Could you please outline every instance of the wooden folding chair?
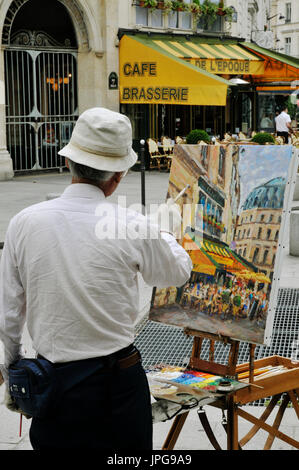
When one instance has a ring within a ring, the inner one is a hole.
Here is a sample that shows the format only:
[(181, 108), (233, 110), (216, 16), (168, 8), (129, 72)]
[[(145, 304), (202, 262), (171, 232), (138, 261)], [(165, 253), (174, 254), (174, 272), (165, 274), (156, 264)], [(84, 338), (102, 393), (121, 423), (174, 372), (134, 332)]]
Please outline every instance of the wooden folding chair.
[(150, 168), (152, 169), (156, 169), (161, 170), (161, 160), (163, 156), (160, 154), (157, 142), (156, 140), (152, 138), (148, 138), (147, 141), (148, 149), (150, 157)]
[(163, 155), (166, 159), (167, 167), (168, 171), (170, 168), (173, 156), (173, 150), (174, 146), (172, 143), (171, 139), (165, 136), (164, 135), (161, 139), (162, 146), (163, 150)]

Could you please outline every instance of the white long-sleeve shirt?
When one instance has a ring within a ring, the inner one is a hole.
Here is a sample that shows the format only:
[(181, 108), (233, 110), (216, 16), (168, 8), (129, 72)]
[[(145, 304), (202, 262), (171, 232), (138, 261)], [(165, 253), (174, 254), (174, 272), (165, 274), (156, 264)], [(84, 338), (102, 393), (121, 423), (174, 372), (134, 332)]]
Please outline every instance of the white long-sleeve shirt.
[[(137, 317), (139, 296), (137, 275), (139, 271), (148, 285), (160, 287), (181, 286), (188, 280), (192, 269), (192, 263), (188, 255), (172, 236), (166, 233), (160, 234), (157, 226), (150, 226), (145, 216), (108, 202), (101, 190), (92, 185), (79, 183), (68, 186), (61, 197), (31, 206), (23, 210), (12, 219), (7, 230), (0, 268), (0, 337), (4, 344), (5, 356), (4, 375), (8, 366), (21, 355), (21, 338), (25, 319), (34, 350), (52, 362), (64, 362), (108, 355), (129, 345), (134, 341), (134, 323)], [(115, 228), (119, 236), (112, 237)]]

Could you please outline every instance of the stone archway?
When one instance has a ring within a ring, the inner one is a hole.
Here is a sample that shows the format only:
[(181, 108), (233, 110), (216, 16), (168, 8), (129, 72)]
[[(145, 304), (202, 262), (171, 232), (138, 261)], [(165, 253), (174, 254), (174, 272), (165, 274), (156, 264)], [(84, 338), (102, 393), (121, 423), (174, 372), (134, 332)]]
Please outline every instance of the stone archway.
[[(89, 38), (88, 31), (84, 17), (84, 15), (78, 4), (77, 0), (57, 0), (65, 6), (69, 14), (72, 19), (73, 23), (77, 36), (78, 45), (81, 50), (88, 50), (89, 46)], [(2, 45), (9, 45), (10, 43), (12, 26), (15, 18), (19, 11), (29, 0), (13, 0), (10, 4), (7, 10), (5, 19), (2, 31)]]
[[(102, 42), (102, 34), (97, 22), (95, 14), (90, 3), (86, 0), (57, 0), (66, 10), (73, 25), (76, 37), (78, 57), (78, 81), (85, 84), (80, 90), (79, 108), (79, 112), (94, 103), (94, 97), (98, 89), (98, 82), (94, 83), (94, 76), (88, 72), (98, 66), (97, 59), (104, 54)], [(14, 175), (13, 166), (11, 156), (7, 149), (7, 124), (6, 119), (7, 109), (7, 104), (5, 100), (4, 73), (4, 57), (11, 41), (12, 26), (15, 18), (22, 7), (27, 4), (30, 0), (3, 0), (0, 9), (0, 40), (2, 43), (2, 48), (0, 45), (0, 180), (11, 179)], [(40, 39), (36, 34), (34, 38), (32, 35), (30, 40)], [(92, 50), (93, 54), (89, 54)]]
[[(65, 163), (59, 156), (58, 152), (68, 141), (78, 115), (78, 76), (77, 72), (78, 36), (68, 9), (61, 0), (15, 0), (8, 11), (2, 37), (5, 48), (4, 59), (6, 94), (6, 134), (7, 148), (13, 161), (14, 172), (21, 172), (35, 170), (62, 168)], [(86, 48), (88, 39), (81, 20), (81, 40), (83, 39)]]

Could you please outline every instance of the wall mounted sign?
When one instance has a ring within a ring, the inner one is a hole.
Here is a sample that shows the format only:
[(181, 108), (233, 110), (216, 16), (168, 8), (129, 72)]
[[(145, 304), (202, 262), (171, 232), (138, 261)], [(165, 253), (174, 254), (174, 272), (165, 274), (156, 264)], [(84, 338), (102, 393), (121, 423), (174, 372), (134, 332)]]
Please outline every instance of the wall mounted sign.
[(117, 90), (118, 88), (118, 76), (115, 72), (111, 72), (108, 79), (108, 86), (110, 90)]

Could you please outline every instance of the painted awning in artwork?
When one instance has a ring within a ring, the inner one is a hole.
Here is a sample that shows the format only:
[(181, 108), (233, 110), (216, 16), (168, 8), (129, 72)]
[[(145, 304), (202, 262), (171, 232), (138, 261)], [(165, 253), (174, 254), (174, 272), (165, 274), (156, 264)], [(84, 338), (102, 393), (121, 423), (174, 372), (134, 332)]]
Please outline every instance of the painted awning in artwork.
[(218, 264), (207, 256), (201, 249), (199, 245), (194, 241), (192, 239), (187, 233), (183, 240), (182, 245), (189, 255), (193, 264), (193, 268), (192, 271), (204, 274), (215, 275)]

